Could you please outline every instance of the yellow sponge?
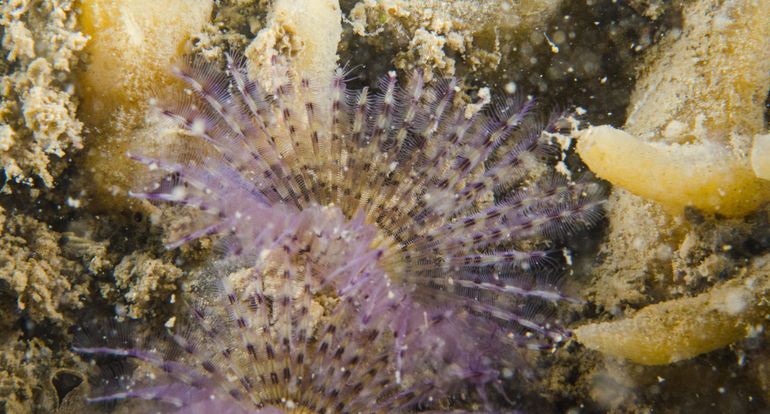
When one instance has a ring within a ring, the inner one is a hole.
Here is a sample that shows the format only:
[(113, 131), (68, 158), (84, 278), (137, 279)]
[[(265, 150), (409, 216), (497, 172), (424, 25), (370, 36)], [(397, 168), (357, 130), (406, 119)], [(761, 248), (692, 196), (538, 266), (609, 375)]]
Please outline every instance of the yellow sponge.
[(700, 354), (722, 348), (747, 336), (756, 324), (762, 323), (768, 315), (768, 304), (765, 296), (770, 288), (770, 280), (764, 268), (756, 275), (729, 281), (698, 296), (678, 299), (647, 306), (629, 318), (616, 321), (584, 325), (575, 330), (576, 340), (586, 346), (610, 356), (622, 358), (644, 365), (661, 365), (691, 358)]
[(119, 108), (137, 114), (146, 107), (148, 100), (158, 92), (158, 88), (168, 84), (170, 80), (168, 65), (183, 54), (185, 42), (209, 20), (213, 5), (211, 0), (94, 0), (80, 2), (80, 24), (84, 33), (91, 37), (85, 50), (88, 57), (87, 65), (80, 77), (81, 94), (84, 100), (82, 116), (93, 125), (103, 125)]
[(770, 199), (770, 182), (757, 178), (747, 157), (739, 157), (720, 144), (712, 143), (688, 144), (666, 144), (645, 142), (623, 131), (608, 126), (590, 127), (578, 139), (577, 150), (584, 162), (600, 177), (641, 197), (655, 201), (676, 212), (681, 212), (684, 207), (691, 206), (708, 213), (717, 213), (730, 217), (739, 217), (755, 210)]

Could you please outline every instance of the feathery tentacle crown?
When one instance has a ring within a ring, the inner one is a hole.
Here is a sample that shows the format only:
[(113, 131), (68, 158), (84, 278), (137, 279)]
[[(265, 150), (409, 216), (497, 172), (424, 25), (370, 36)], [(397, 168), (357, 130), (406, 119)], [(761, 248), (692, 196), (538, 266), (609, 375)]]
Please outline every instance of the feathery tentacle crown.
[[(565, 333), (546, 318), (554, 302), (568, 299), (553, 287), (556, 272), (546, 249), (550, 239), (561, 238), (597, 222), (603, 198), (598, 186), (589, 182), (574, 182), (553, 173), (532, 174), (555, 149), (547, 136), (558, 131), (559, 117), (538, 123), (532, 100), (503, 97), (479, 112), (458, 101), (456, 80), (448, 78), (428, 87), (418, 73), (400, 86), (393, 71), (382, 79), (379, 92), (348, 90), (344, 71), (338, 70), (331, 85), (315, 85), (310, 78), (294, 82), (280, 63), (274, 62), (274, 78), (270, 91), (251, 80), (241, 59), (228, 57), (226, 74), (198, 62), (174, 70), (188, 86), (185, 94), (161, 107), (161, 112), (189, 142), (186, 155), (168, 154), (155, 158), (132, 154), (135, 159), (167, 175), (159, 183), (132, 196), (186, 205), (204, 213), (199, 225), (167, 245), (172, 248), (199, 237), (217, 234), (228, 238), (232, 257), (246, 258), (250, 274), (236, 283), (224, 275), (220, 311), (226, 323), (216, 323), (202, 310), (193, 311), (197, 334), (173, 336), (185, 362), (169, 362), (153, 352), (102, 348), (81, 348), (82, 352), (128, 355), (153, 364), (174, 378), (168, 385), (140, 387), (104, 398), (134, 397), (161, 400), (187, 408), (231, 398), (242, 407), (301, 407), (312, 412), (383, 412), (424, 402), (446, 393), (460, 383), (492, 384), (506, 364), (521, 366), (515, 351), (505, 344), (546, 347), (561, 340)], [(326, 291), (337, 299), (316, 322), (307, 316), (314, 297)], [(265, 280), (279, 281), (271, 293), (265, 291)]]
[[(390, 289), (382, 269), (376, 264), (381, 252), (369, 249), (377, 231), (360, 220), (347, 221), (336, 208), (311, 207), (300, 212), (278, 218), (263, 251), (219, 263), (213, 270), (219, 282), (218, 300), (203, 296), (191, 306), (191, 315), (186, 325), (177, 326), (176, 333), (148, 346), (138, 348), (124, 343), (120, 347), (84, 346), (74, 348), (80, 353), (130, 357), (144, 362), (144, 369), (124, 379), (118, 391), (91, 399), (96, 402), (133, 398), (159, 403), (159, 410), (172, 408), (187, 413), (323, 413), (398, 412), (427, 400), (438, 390), (444, 389), (458, 379), (448, 366), (435, 365), (436, 377), (411, 375), (416, 369), (431, 370), (435, 367), (419, 359), (431, 353), (429, 360), (441, 357), (452, 358), (451, 349), (423, 334), (432, 324), (403, 328), (401, 316), (409, 312), (409, 301), (403, 293)], [(398, 332), (401, 347), (428, 347), (424, 355), (409, 354), (401, 358), (411, 373), (402, 377), (397, 369), (394, 332)], [(314, 298), (322, 290), (336, 298), (336, 303), (321, 305)], [(326, 275), (325, 281), (315, 275)]]

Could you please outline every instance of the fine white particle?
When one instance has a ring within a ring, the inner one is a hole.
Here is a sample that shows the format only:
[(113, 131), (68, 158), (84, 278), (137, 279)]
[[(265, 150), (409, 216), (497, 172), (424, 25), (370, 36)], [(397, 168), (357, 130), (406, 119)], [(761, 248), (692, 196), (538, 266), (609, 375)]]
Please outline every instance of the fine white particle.
[(724, 304), (723, 302), (722, 310), (730, 315), (737, 315), (743, 312), (747, 308), (750, 301), (750, 296), (744, 288), (737, 288), (729, 290), (725, 295)]
[(72, 208), (79, 208), (81, 205), (81, 200), (69, 197), (68, 197), (66, 201), (67, 205)]
[(183, 200), (186, 195), (186, 191), (184, 187), (182, 186), (176, 186), (171, 192), (169, 195), (171, 197), (169, 197), (171, 201), (179, 201)]
[(194, 120), (190, 129), (193, 134), (199, 136), (204, 135), (205, 131), (205, 122), (201, 119), (199, 118)]
[(669, 139), (673, 139), (679, 137), (683, 135), (687, 132), (687, 125), (680, 121), (676, 120), (671, 120), (662, 131), (662, 136)]
[(515, 82), (511, 81), (512, 82), (508, 82), (504, 87), (505, 92), (509, 94), (513, 94), (515, 93), (517, 89), (517, 85)]
[(557, 54), (558, 54), (560, 50), (556, 44), (551, 40), (547, 33), (543, 32), (543, 34), (546, 40), (551, 48), (552, 53)]

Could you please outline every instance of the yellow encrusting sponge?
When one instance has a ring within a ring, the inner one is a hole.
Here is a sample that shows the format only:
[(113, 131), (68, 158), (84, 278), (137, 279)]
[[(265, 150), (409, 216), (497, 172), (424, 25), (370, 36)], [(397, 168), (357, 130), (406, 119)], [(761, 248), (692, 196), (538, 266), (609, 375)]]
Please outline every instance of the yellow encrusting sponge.
[(600, 177), (643, 198), (655, 201), (677, 213), (690, 206), (707, 213), (716, 213), (729, 217), (738, 217), (748, 214), (770, 200), (770, 182), (757, 178), (747, 157), (740, 157), (718, 143), (682, 144), (669, 144), (645, 142), (621, 130), (606, 126), (596, 126), (583, 131), (578, 140), (577, 151), (588, 167)]
[(755, 329), (755, 324), (761, 324), (768, 316), (768, 300), (766, 295), (770, 289), (770, 277), (765, 273), (767, 269), (767, 259), (761, 259), (763, 267), (757, 266), (755, 275), (749, 275), (727, 282), (695, 297), (681, 298), (647, 306), (628, 318), (621, 320), (583, 325), (574, 331), (577, 341), (591, 349), (598, 350), (607, 355), (625, 359), (644, 365), (664, 365), (683, 360), (724, 347), (746, 337)]
[(164, 146), (164, 136), (159, 130), (142, 128), (152, 99), (164, 95), (176, 84), (169, 67), (181, 60), (189, 50), (189, 40), (208, 23), (213, 5), (212, 0), (94, 0), (80, 2), (79, 24), (89, 39), (85, 52), (86, 64), (78, 75), (81, 103), (78, 116), (88, 125), (87, 149), (81, 170), (85, 172), (89, 189), (95, 203), (111, 208), (116, 206), (127, 207), (125, 193), (133, 184), (137, 173), (135, 165), (124, 156), (133, 146), (149, 150)]
[(185, 0), (98, 0), (80, 2), (79, 7), (81, 11), (79, 22), (83, 31), (90, 38), (85, 51), (88, 56), (87, 65), (80, 75), (81, 91), (84, 101), (81, 112), (92, 125), (101, 125), (110, 120), (116, 109), (124, 109), (127, 113), (142, 114), (149, 100), (158, 94), (158, 88), (171, 82), (168, 66), (183, 55), (185, 42), (208, 22), (213, 6), (212, 0), (189, 1)]

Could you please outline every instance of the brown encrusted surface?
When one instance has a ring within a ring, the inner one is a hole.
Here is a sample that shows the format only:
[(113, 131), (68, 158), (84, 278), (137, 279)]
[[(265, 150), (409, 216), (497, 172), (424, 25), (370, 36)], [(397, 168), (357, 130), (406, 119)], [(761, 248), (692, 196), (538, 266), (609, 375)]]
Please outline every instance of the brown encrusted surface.
[[(62, 396), (52, 382), (55, 376), (65, 374), (70, 381), (84, 378), (92, 371), (83, 365), (78, 355), (71, 352), (73, 327), (116, 315), (154, 321), (149, 326), (160, 326), (168, 319), (173, 295), (177, 290), (182, 271), (168, 261), (171, 257), (157, 254), (158, 248), (136, 251), (136, 243), (123, 235), (130, 233), (130, 239), (141, 237), (141, 230), (126, 232), (126, 220), (118, 216), (110, 221), (81, 212), (83, 219), (63, 224), (67, 231), (60, 233), (42, 220), (49, 220), (61, 226), (55, 215), (43, 214), (39, 219), (18, 208), (6, 209), (0, 208), (0, 335), (4, 340), (0, 345), (0, 411), (17, 413), (32, 412), (53, 412), (71, 388), (65, 385)], [(130, 219), (128, 223), (140, 230), (145, 227)], [(9, 204), (8, 198), (0, 200)]]
[(536, 30), (559, 6), (560, 0), (514, 1), (492, 1), (482, 2), (433, 0), (422, 2), (399, 0), (382, 1), (364, 0), (355, 4), (349, 15), (354, 34), (381, 44), (381, 48), (399, 48), (394, 64), (397, 68), (410, 71), (417, 67), (447, 75), (455, 75), (456, 57), (460, 56), (471, 71), (486, 69), (496, 70), (509, 50), (500, 43), (510, 42), (511, 37), (521, 38), (529, 35), (531, 30)]
[(523, 94), (532, 94), (551, 104), (560, 105), (576, 104), (588, 109), (595, 123), (622, 122), (634, 74), (634, 64), (639, 55), (656, 42), (663, 28), (677, 24), (675, 6), (666, 6), (670, 19), (651, 20), (622, 2), (600, 1), (525, 1), (509, 0), (477, 2), (432, 0), (428, 2), (401, 0), (377, 1), (349, 1), (341, 1), (343, 12), (347, 12), (346, 28), (340, 48), (341, 64), (360, 65), (365, 68), (359, 75), (375, 86), (378, 76), (395, 67), (408, 73), (417, 67), (425, 72), (426, 77), (453, 75), (473, 86), (493, 86), (497, 90), (511, 87)]
[[(56, 178), (69, 162), (68, 156), (83, 148), (82, 124), (76, 117), (78, 100), (75, 96), (72, 73), (77, 63), (77, 53), (86, 45), (86, 37), (77, 30), (75, 14), (71, 12), (74, 1), (62, 0), (46, 0), (40, 1), (13, 0), (0, 3), (0, 23), (3, 59), (0, 66), (0, 164), (9, 180), (33, 186), (36, 180), (45, 187), (52, 187)], [(5, 186), (4, 191), (10, 191), (11, 186)]]
[[(627, 308), (634, 309), (647, 304), (687, 294), (698, 293), (735, 273), (735, 266), (743, 263), (744, 255), (751, 254), (744, 249), (765, 249), (767, 217), (761, 212), (744, 219), (716, 220), (712, 217), (708, 218), (693, 210), (687, 210), (684, 216), (669, 216), (662, 207), (621, 190), (615, 190), (611, 196), (608, 208), (610, 236), (603, 245), (597, 261), (596, 281), (584, 291), (594, 304), (613, 314), (620, 314)], [(630, 254), (620, 255), (613, 252), (634, 252)]]
[[(182, 271), (174, 265), (153, 257), (148, 252), (137, 252), (123, 258), (115, 267), (113, 275), (118, 289), (127, 290), (123, 295), (128, 306), (125, 311), (127, 317), (135, 319), (142, 317), (144, 313), (151, 312), (157, 307), (159, 301), (172, 301), (172, 295), (178, 290), (177, 281), (182, 275)], [(111, 287), (108, 283), (103, 285), (102, 295), (107, 295), (105, 291)]]
[(23, 338), (21, 332), (16, 331), (0, 335), (0, 382), (0, 409), (8, 413), (42, 412), (54, 412), (59, 405), (59, 397), (57, 388), (59, 376), (66, 374), (71, 374), (76, 385), (80, 378), (79, 373), (83, 368), (76, 356), (67, 350), (57, 351), (50, 349), (43, 340), (36, 338), (29, 339)]
[(67, 316), (84, 306), (82, 298), (89, 294), (88, 281), (80, 264), (62, 256), (59, 246), (59, 234), (49, 230), (45, 224), (27, 216), (15, 214), (5, 218), (0, 239), (0, 281), (7, 286), (16, 298), (17, 310), (36, 323), (47, 319), (63, 325), (67, 322)]

